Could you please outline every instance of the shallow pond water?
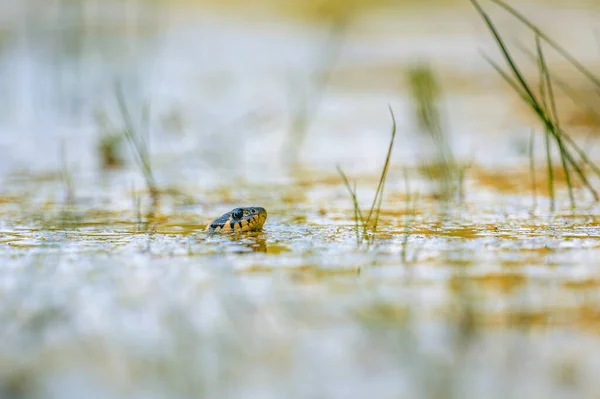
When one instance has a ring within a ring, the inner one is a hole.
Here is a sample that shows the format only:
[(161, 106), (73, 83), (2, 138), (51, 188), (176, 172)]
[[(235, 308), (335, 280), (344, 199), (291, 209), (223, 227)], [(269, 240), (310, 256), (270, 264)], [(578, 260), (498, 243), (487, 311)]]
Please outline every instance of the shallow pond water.
[[(576, 209), (570, 210), (564, 179), (557, 180), (557, 211), (550, 211), (541, 138), (535, 148), (537, 182), (532, 185), (526, 151), (532, 119), (479, 56), (478, 48), (495, 51), (473, 9), (460, 6), (368, 12), (356, 21), (338, 46), (326, 26), (262, 14), (238, 14), (217, 9), (130, 2), (101, 8), (92, 2), (17, 7), (2, 3), (10, 17), (0, 19), (0, 297), (0, 398), (366, 397), (597, 397), (600, 341), (600, 209), (583, 187), (575, 187)], [(445, 201), (440, 193), (443, 181), (423, 170), (433, 151), (419, 132), (404, 73), (416, 61), (430, 60), (444, 87), (443, 113), (455, 156), (466, 165), (462, 195)], [(104, 168), (100, 143), (105, 134), (122, 134), (123, 122), (115, 96), (114, 81), (119, 79), (135, 126), (143, 132), (145, 104), (149, 104), (148, 157), (158, 192), (154, 206), (133, 148), (123, 139), (115, 169)], [(567, 43), (584, 62), (594, 62), (587, 20), (598, 8), (587, 3), (579, 7), (555, 4), (535, 20)], [(356, 188), (363, 213), (368, 211), (375, 194), (392, 127), (388, 105), (394, 110), (398, 130), (375, 232), (357, 232), (352, 200), (336, 167), (340, 165)], [(270, 213), (262, 232), (233, 236), (206, 236), (203, 229), (210, 221), (236, 206), (262, 205)], [(324, 55), (339, 50), (326, 89), (318, 87)], [(583, 141), (593, 126), (578, 126), (576, 139)], [(500, 24), (519, 35), (518, 27), (499, 16)]]

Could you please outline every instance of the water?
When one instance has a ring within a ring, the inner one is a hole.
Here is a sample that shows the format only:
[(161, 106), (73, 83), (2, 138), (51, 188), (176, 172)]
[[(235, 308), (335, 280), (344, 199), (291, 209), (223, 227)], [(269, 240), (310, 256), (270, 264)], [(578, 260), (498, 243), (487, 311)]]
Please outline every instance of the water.
[[(497, 54), (471, 8), (412, 9), (365, 13), (337, 43), (326, 26), (279, 15), (147, 3), (29, 3), (22, 5), (3, 4), (0, 37), (0, 322), (0, 398), (366, 397), (594, 397), (598, 395), (598, 268), (600, 217), (598, 208), (581, 186), (575, 190), (578, 208), (571, 212), (563, 183), (559, 185), (557, 212), (548, 212), (541, 134), (537, 142), (537, 197), (532, 197), (527, 154), (531, 117), (479, 56), (478, 48)], [(441, 201), (436, 180), (429, 179), (423, 165), (434, 151), (419, 130), (404, 74), (407, 67), (418, 61), (429, 60), (443, 85), (443, 121), (458, 160), (467, 164), (462, 201)], [(158, 206), (153, 206), (132, 148), (121, 141), (122, 168), (103, 170), (97, 146), (103, 134), (121, 134), (123, 124), (114, 93), (115, 80), (121, 83), (135, 127), (143, 131), (143, 108), (149, 104), (149, 158), (160, 195)], [(398, 130), (376, 234), (357, 238), (352, 202), (335, 167), (340, 165), (357, 187), (358, 200), (366, 213), (373, 199), (391, 132), (390, 104), (395, 113)], [(536, 19), (589, 63), (594, 63), (590, 25), (582, 23), (597, 9), (555, 5)], [(263, 205), (270, 212), (263, 232), (236, 237), (204, 236), (206, 223), (237, 206)], [(318, 87), (324, 55), (339, 51), (325, 91)], [(499, 18), (503, 27), (521, 33), (511, 20)], [(592, 126), (573, 128), (582, 141)]]

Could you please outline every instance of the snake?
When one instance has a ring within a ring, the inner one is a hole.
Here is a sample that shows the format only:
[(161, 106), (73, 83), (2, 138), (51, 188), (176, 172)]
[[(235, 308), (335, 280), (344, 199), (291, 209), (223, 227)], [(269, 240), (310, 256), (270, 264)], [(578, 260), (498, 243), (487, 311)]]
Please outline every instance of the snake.
[(246, 207), (236, 208), (222, 215), (207, 226), (206, 231), (208, 233), (233, 233), (255, 231), (260, 231), (262, 228), (267, 218), (267, 213), (264, 208), (256, 206), (252, 206), (250, 207)]

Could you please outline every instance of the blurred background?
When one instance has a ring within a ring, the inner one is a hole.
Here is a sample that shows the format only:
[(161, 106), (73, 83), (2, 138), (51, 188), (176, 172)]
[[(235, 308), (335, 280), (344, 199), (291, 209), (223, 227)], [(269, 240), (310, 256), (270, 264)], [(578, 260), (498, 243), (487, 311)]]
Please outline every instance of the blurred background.
[[(486, 23), (470, 0), (173, 0), (0, 0), (0, 333), (0, 398), (142, 398), (421, 397), (542, 398), (599, 397), (600, 309), (598, 265), (600, 226), (593, 161), (599, 159), (595, 144), (600, 125), (600, 1), (594, 0), (533, 0), (508, 2), (543, 32), (539, 47), (532, 29), (494, 1), (480, 0), (524, 77), (544, 103), (541, 115), (494, 68), (495, 64), (514, 77)], [(205, 224), (236, 206), (263, 205), (270, 212), (264, 233), (238, 239), (203, 236)], [(561, 145), (547, 145), (549, 125), (562, 128), (591, 161), (580, 160), (587, 182), (561, 167)], [(379, 201), (375, 226), (359, 221), (356, 208), (375, 206), (382, 167), (386, 193)], [(552, 47), (548, 38), (573, 56), (571, 60)], [(539, 123), (545, 111), (551, 123)]]
[[(256, 2), (164, 1), (30, 1), (15, 3), (7, 1), (2, 4), (0, 53), (1, 153), (0, 171), (55, 169), (62, 142), (70, 164), (79, 171), (94, 171), (103, 165), (97, 149), (107, 137), (101, 135), (122, 128), (122, 119), (115, 101), (115, 84), (119, 81), (137, 124), (144, 107), (148, 106), (155, 162), (169, 166), (169, 178), (191, 178), (199, 169), (219, 169), (218, 174), (251, 166), (276, 170), (284, 152), (315, 168), (330, 168), (341, 161), (356, 162), (362, 168), (375, 168), (379, 161), (371, 152), (385, 147), (389, 122), (387, 104), (395, 108), (403, 141), (396, 153), (404, 163), (414, 163), (421, 155), (414, 152), (415, 131), (407, 73), (414, 65), (425, 64), (440, 78), (445, 121), (455, 152), (478, 162), (503, 163), (514, 161), (514, 146), (528, 141), (529, 112), (479, 53), (483, 50), (497, 59), (499, 54), (481, 19), (469, 1), (365, 1), (338, 2), (330, 0)], [(598, 58), (597, 3), (580, 0), (572, 2), (523, 2), (518, 9), (557, 39), (591, 69)], [(493, 3), (490, 11), (508, 42), (535, 51), (533, 34)], [(548, 57), (566, 80), (576, 79), (568, 64), (549, 52)], [(537, 73), (526, 52), (516, 49), (526, 71)], [(591, 91), (583, 80), (571, 82), (577, 91)], [(586, 125), (585, 118), (569, 113), (569, 122)], [(488, 141), (499, 134), (498, 145), (490, 155)]]

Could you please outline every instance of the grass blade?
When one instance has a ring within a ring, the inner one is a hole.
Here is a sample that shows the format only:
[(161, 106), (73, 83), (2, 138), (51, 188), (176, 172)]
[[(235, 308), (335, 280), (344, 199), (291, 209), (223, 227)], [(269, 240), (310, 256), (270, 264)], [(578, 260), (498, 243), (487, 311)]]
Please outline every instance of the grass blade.
[(529, 146), (529, 152), (528, 150), (529, 158), (529, 163), (531, 180), (532, 188), (532, 196), (533, 210), (537, 209), (537, 191), (536, 186), (535, 163), (534, 154), (535, 136), (535, 132), (532, 128), (530, 135)]
[(501, 0), (488, 0), (503, 8), (530, 29), (544, 41), (553, 48), (579, 71), (597, 86), (600, 87), (600, 79), (590, 71), (573, 56), (548, 36), (538, 27), (518, 11), (503, 1)]
[(375, 217), (372, 230), (375, 231), (376, 229), (379, 217), (385, 182), (386, 179), (394, 143), (397, 130), (397, 126), (395, 116), (390, 105), (389, 109), (393, 124), (392, 129), (391, 137), (383, 169), (380, 178), (374, 199), (367, 217), (365, 224), (368, 224), (374, 213)]
[(347, 177), (340, 166), (337, 164), (337, 170), (341, 177), (351, 197), (353, 203), (355, 222), (357, 241), (357, 246), (361, 245), (360, 244), (360, 227), (364, 225), (364, 221), (357, 198), (356, 191), (356, 185), (353, 190), (352, 186), (351, 186)]
[[(134, 125), (124, 97), (121, 85), (117, 83), (115, 85), (115, 93), (120, 111), (125, 125), (124, 134), (131, 146), (136, 156), (136, 160), (145, 180), (152, 202), (153, 209), (158, 205), (158, 200), (159, 192), (155, 183), (150, 160), (148, 149), (143, 136), (138, 133)], [(149, 109), (144, 107), (142, 120), (142, 124), (145, 130), (149, 133)]]
[[(554, 93), (549, 71), (544, 55), (539, 35), (536, 35), (536, 45), (541, 73), (541, 86), (546, 88), (545, 92), (549, 101), (544, 100), (544, 102), (546, 107), (547, 115), (549, 115), (557, 131), (560, 132), (560, 127), (559, 118), (554, 97)], [(561, 158), (561, 162), (565, 176), (571, 207), (575, 208), (575, 203), (571, 181), (570, 174), (567, 163), (566, 156), (566, 151), (562, 139), (562, 134), (560, 133), (556, 135), (556, 140), (559, 147)], [(550, 102), (550, 108), (548, 108), (547, 102)]]
[[(393, 146), (395, 140), (397, 128), (396, 120), (391, 106), (389, 108), (393, 124), (391, 138), (383, 168), (372, 204), (366, 219), (364, 218), (359, 205), (356, 193), (356, 185), (352, 186), (342, 168), (338, 165), (336, 167), (353, 202), (355, 223), (357, 239), (357, 246), (360, 246), (361, 241), (360, 230), (362, 230), (362, 237), (369, 245), (374, 237), (374, 233), (376, 233), (381, 207), (384, 189), (390, 162)], [(369, 236), (367, 231), (372, 218), (371, 231), (373, 233), (372, 240)]]
[[(552, 91), (551, 79), (538, 41), (538, 60), (542, 77), (540, 84), (540, 94), (542, 98), (542, 102), (536, 97), (508, 50), (501, 36), (490, 18), (480, 5), (477, 0), (470, 0), (492, 34), (505, 60), (514, 76), (514, 80), (507, 75), (503, 70), (487, 57), (486, 58), (515, 91), (532, 109), (544, 126), (547, 134), (546, 151), (548, 165), (549, 187), (553, 204), (553, 188), (550, 184), (553, 178), (550, 144), (550, 134), (556, 142), (559, 148), (566, 176), (568, 176), (568, 166), (570, 165), (597, 202), (598, 196), (585, 174), (563, 142), (563, 138), (588, 166), (600, 177), (600, 170), (562, 129), (557, 123), (558, 117), (555, 105), (553, 107), (552, 115), (546, 102), (546, 88)], [(572, 195), (570, 177), (567, 177), (571, 197), (573, 206), (574, 202)], [(554, 103), (554, 94), (548, 94), (550, 103)], [(539, 38), (544, 38), (540, 33)], [(490, 0), (497, 3), (497, 0)]]

